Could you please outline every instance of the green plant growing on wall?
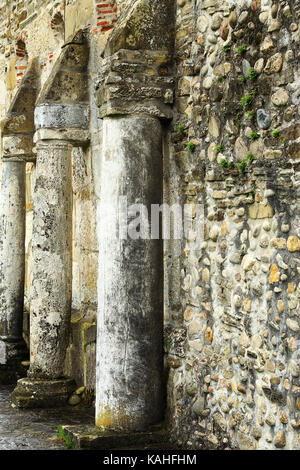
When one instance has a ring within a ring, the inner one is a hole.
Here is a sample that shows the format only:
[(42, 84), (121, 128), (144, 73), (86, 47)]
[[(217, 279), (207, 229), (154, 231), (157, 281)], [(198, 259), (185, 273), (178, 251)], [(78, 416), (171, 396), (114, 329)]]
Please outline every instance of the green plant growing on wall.
[(184, 133), (184, 128), (182, 124), (178, 124), (177, 129), (177, 131), (179, 135), (183, 135)]
[(73, 444), (72, 439), (70, 435), (66, 435), (61, 425), (58, 426), (57, 435), (57, 439), (60, 441), (64, 442), (64, 444), (67, 449), (71, 449), (74, 447)]
[(245, 108), (246, 108), (252, 104), (253, 102), (253, 96), (252, 96), (249, 94), (242, 96), (241, 101), (241, 106)]
[(252, 80), (256, 79), (257, 77), (257, 75), (254, 69), (255, 68), (250, 68), (248, 74), (249, 79)]
[(253, 191), (252, 190), (249, 194), (251, 198), (252, 202), (254, 202), (255, 198), (255, 192)]
[(232, 162), (228, 162), (226, 158), (222, 158), (221, 160), (220, 158), (219, 164), (222, 168), (226, 169), (227, 168), (234, 168), (235, 166), (235, 164), (231, 161)]
[(218, 75), (217, 79), (216, 77), (216, 82), (219, 83), (221, 83), (223, 81), (223, 77), (220, 75)]
[(246, 156), (246, 161), (252, 163), (255, 159), (256, 161), (256, 157), (250, 152), (248, 152)]
[(73, 444), (72, 439), (70, 435), (68, 435), (65, 437), (64, 444), (65, 442), (65, 447), (68, 449), (72, 449), (74, 447)]
[(223, 51), (226, 53), (228, 53), (230, 50), (232, 48), (228, 45), (224, 45), (223, 47)]
[(61, 425), (58, 426), (57, 435), (57, 439), (60, 440), (64, 440), (65, 434), (63, 429)]
[(241, 173), (245, 173), (245, 170), (248, 164), (252, 163), (257, 158), (250, 152), (249, 151), (243, 161), (237, 163), (236, 166)]
[(166, 347), (167, 352), (169, 352), (171, 348), (172, 344), (172, 339), (170, 338), (167, 340)]
[(247, 116), (250, 121), (252, 121), (254, 117), (254, 113), (255, 114), (253, 110), (250, 110), (246, 112)]
[(187, 145), (187, 148), (190, 153), (194, 153), (195, 151), (196, 146), (193, 142), (189, 142)]
[(245, 45), (240, 45), (242, 46), (238, 46), (236, 50), (237, 50), (238, 54), (243, 55), (241, 54), (245, 53), (246, 49), (247, 49)]
[(224, 158), (222, 158), (219, 163), (219, 165), (223, 168), (228, 168), (229, 166), (229, 165), (228, 161)]
[(239, 126), (241, 125), (241, 113), (237, 113), (234, 119)]
[(245, 160), (242, 161), (237, 163), (236, 165), (238, 169), (241, 173), (244, 173), (245, 171), (245, 169), (247, 165), (247, 161)]
[(280, 131), (278, 130), (273, 130), (275, 131), (272, 131), (271, 135), (273, 135), (271, 136), (275, 138), (279, 137), (280, 133)]
[(239, 77), (238, 79), (241, 83), (245, 83), (246, 82), (246, 78), (243, 76)]
[(216, 152), (217, 154), (223, 151), (223, 147), (222, 144), (218, 144), (216, 147)]
[(255, 131), (254, 131), (249, 135), (249, 139), (251, 140), (255, 140), (259, 139), (260, 135), (261, 134), (259, 134)]

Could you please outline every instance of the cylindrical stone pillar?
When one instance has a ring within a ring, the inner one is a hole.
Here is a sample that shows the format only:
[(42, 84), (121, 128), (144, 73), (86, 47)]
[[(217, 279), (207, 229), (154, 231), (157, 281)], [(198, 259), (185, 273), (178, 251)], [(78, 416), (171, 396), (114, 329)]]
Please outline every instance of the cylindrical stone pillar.
[(29, 377), (46, 378), (54, 379), (62, 376), (68, 339), (71, 308), (72, 265), (71, 265), (72, 235), (72, 189), (71, 156), (72, 146), (66, 141), (50, 141), (38, 141), (37, 148), (36, 177), (34, 196), (33, 230), (32, 237), (32, 283), (30, 329), (30, 362)]
[(120, 233), (116, 236), (114, 229), (121, 213), (120, 208), (125, 203), (119, 199), (126, 196), (129, 213), (131, 204), (143, 204), (150, 216), (151, 204), (160, 204), (162, 197), (162, 128), (159, 119), (145, 116), (105, 118), (103, 122), (103, 147), (100, 180), (100, 201), (98, 215), (99, 258), (98, 293), (97, 371), (96, 386), (96, 425), (107, 429), (142, 430), (162, 419), (163, 405), (162, 379), (163, 375), (163, 253), (162, 240), (124, 238), (124, 212), (120, 218), (121, 224)]
[(18, 384), (12, 395), (13, 402), (20, 407), (43, 407), (58, 406), (66, 401), (73, 388), (73, 381), (62, 378), (66, 351), (68, 343), (71, 308), (71, 296), (72, 274), (71, 258), (72, 236), (72, 188), (71, 155), (72, 147), (68, 141), (46, 140), (37, 142), (36, 179), (34, 194), (34, 204), (32, 246), (32, 268), (31, 277), (32, 281), (30, 305), (30, 368), (28, 374), (28, 379), (19, 380)]
[(13, 158), (2, 161), (2, 177), (0, 197), (0, 382), (10, 382), (16, 380), (16, 370), (20, 369), (21, 363), (26, 357), (26, 347), (22, 337), (23, 321), (24, 289), (25, 261), (25, 161)]

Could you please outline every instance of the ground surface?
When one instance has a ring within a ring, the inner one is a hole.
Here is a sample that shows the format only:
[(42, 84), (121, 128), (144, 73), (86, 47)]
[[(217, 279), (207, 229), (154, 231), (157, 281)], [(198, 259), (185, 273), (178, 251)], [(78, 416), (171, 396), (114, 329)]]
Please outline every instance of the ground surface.
[(87, 410), (71, 407), (61, 409), (39, 410), (21, 410), (11, 407), (10, 394), (12, 390), (7, 387), (0, 386), (0, 450), (65, 450), (64, 444), (60, 442), (56, 439), (57, 429), (60, 424), (94, 424), (94, 414), (93, 410)]

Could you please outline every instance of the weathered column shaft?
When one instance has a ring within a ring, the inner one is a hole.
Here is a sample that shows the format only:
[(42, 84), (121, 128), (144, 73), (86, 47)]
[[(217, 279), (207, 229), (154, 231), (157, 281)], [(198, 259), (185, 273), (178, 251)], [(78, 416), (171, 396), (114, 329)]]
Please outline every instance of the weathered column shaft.
[(34, 194), (34, 205), (32, 247), (32, 284), (30, 330), (30, 365), (29, 376), (36, 378), (47, 378), (54, 379), (62, 376), (68, 337), (71, 307), (71, 278), (72, 274), (71, 261), (72, 233), (72, 190), (71, 167), (71, 154), (72, 146), (66, 141), (38, 141), (37, 148), (36, 179)]
[(22, 408), (54, 407), (64, 405), (76, 387), (75, 383), (71, 378), (63, 377), (66, 351), (68, 345), (71, 317), (72, 283), (72, 167), (71, 154), (73, 145), (87, 145), (89, 138), (89, 88), (88, 72), (89, 50), (87, 35), (81, 30), (63, 48), (59, 58), (54, 65), (52, 72), (44, 84), (35, 103), (34, 118), (35, 133), (33, 140), (37, 149), (32, 242), (30, 318), (30, 365), (28, 377), (20, 380), (12, 394), (13, 404)]
[(0, 364), (7, 364), (13, 362), (15, 358), (24, 353), (24, 343), (22, 337), (24, 292), (25, 260), (25, 168), (26, 162), (12, 158), (2, 161), (2, 177), (0, 199)]
[(120, 239), (113, 231), (119, 213), (120, 196), (126, 196), (128, 205), (137, 203), (145, 205), (150, 215), (151, 204), (160, 204), (162, 196), (162, 128), (159, 119), (145, 116), (105, 118), (103, 122), (103, 147), (101, 169), (101, 192), (98, 216), (99, 252), (98, 298), (99, 305), (97, 349), (96, 425), (111, 428), (133, 430), (140, 430), (162, 419), (163, 401), (162, 381), (163, 371), (162, 365), (163, 293), (163, 257), (162, 240), (138, 239)]

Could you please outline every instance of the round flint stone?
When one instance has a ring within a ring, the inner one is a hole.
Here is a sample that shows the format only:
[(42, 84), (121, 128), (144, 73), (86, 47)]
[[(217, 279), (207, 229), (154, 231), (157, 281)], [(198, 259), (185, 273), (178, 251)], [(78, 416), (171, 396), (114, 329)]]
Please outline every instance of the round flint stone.
[(35, 115), (34, 117), (36, 129), (45, 128), (88, 128), (89, 124), (89, 105), (81, 104), (45, 104), (38, 106), (35, 110)]
[(258, 109), (257, 112), (257, 121), (259, 128), (264, 129), (266, 129), (265, 130), (269, 128), (271, 124), (271, 119), (269, 115), (263, 110), (265, 109)]
[(248, 78), (249, 74), (249, 71), (251, 67), (249, 62), (245, 59), (242, 62), (242, 68), (243, 74), (245, 78)]

